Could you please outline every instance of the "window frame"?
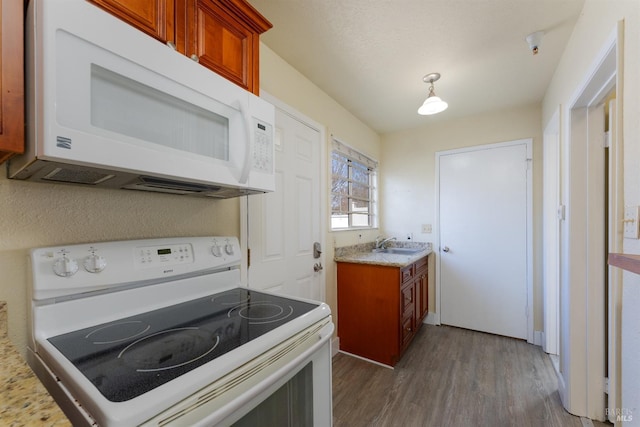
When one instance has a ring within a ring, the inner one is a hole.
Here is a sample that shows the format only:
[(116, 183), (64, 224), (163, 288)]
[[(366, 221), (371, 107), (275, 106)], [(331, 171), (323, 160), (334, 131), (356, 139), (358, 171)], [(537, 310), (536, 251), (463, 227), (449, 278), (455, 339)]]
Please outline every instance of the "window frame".
[[(370, 157), (340, 141), (332, 136), (332, 147), (330, 161), (330, 170), (329, 219), (331, 231), (341, 231), (371, 229), (377, 228), (378, 217), (377, 212), (378, 184), (378, 162)], [(334, 175), (334, 163), (336, 155), (343, 161), (346, 168), (346, 175)], [(347, 210), (334, 209), (334, 197), (347, 198)], [(344, 181), (347, 185), (347, 193), (334, 191), (336, 179)], [(366, 198), (359, 195), (354, 195), (354, 186), (362, 186), (368, 187), (368, 194)], [(346, 218), (348, 226), (336, 227), (334, 221), (338, 215)], [(367, 225), (354, 225), (354, 216), (367, 216)], [(366, 211), (355, 211), (352, 201), (363, 202), (367, 205)], [(364, 172), (368, 178), (368, 182), (356, 179), (354, 171), (358, 169)]]

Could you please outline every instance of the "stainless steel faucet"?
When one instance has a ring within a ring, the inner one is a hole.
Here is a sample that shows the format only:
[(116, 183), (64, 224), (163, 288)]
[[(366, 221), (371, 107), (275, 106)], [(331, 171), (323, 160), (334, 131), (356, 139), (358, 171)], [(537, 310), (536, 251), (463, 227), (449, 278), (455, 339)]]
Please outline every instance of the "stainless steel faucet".
[(384, 238), (382, 237), (384, 236), (378, 236), (375, 241), (375, 249), (384, 249), (384, 244), (392, 240), (396, 240), (396, 237)]

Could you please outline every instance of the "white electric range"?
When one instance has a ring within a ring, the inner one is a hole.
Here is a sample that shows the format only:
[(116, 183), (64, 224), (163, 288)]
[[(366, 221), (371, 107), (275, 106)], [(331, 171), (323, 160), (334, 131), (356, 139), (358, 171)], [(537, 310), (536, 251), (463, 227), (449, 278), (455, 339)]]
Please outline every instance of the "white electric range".
[(186, 237), (174, 238), (91, 243), (34, 249), (30, 255), (32, 271), (31, 320), (28, 362), (75, 425), (124, 426), (202, 426), (225, 425), (270, 426), (279, 425), (330, 426), (332, 421), (330, 339), (334, 329), (328, 306), (324, 303), (281, 296), (240, 286), (240, 248), (236, 237)]

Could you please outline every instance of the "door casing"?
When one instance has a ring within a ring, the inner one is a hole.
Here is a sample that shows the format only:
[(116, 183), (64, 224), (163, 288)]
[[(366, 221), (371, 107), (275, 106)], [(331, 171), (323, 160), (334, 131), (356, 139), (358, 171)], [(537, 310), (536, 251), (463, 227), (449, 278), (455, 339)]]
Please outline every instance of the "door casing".
[[(604, 220), (598, 215), (590, 215), (591, 211), (603, 211), (600, 192), (604, 190), (604, 172), (601, 167), (597, 149), (604, 139), (602, 102), (613, 89), (621, 90), (617, 71), (620, 66), (620, 42), (623, 32), (623, 25), (621, 21), (611, 35), (566, 106), (565, 121), (562, 125), (561, 203), (566, 205), (566, 220), (561, 223), (560, 236), (560, 355), (559, 392), (563, 405), (570, 413), (602, 421), (605, 417), (605, 377), (604, 366), (606, 346), (605, 339), (604, 275), (604, 239), (599, 240), (599, 235), (604, 235)], [(618, 190), (610, 192), (609, 204), (617, 204)], [(620, 176), (622, 170), (609, 170), (610, 175)], [(617, 361), (621, 355), (608, 355)], [(609, 218), (610, 222), (623, 218)]]

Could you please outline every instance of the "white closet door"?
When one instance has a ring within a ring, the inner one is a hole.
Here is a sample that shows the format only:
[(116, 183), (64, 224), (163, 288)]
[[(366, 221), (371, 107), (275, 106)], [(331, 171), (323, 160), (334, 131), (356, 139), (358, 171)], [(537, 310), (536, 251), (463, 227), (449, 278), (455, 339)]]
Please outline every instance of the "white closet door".
[(441, 323), (486, 332), (523, 339), (527, 339), (528, 215), (528, 141), (514, 144), (497, 144), (439, 154), (439, 196)]

